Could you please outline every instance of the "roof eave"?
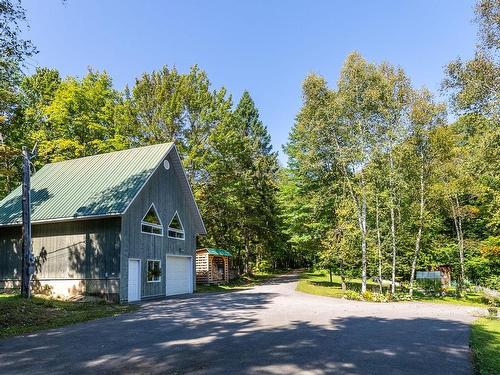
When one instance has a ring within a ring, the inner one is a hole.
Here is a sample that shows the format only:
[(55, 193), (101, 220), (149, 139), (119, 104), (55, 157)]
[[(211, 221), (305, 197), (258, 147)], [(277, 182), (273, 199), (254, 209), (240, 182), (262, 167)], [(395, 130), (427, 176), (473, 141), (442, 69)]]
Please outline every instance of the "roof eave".
[[(56, 218), (40, 220), (33, 220), (30, 224), (45, 224), (65, 222), (69, 222), (83, 220), (88, 220), (119, 217), (123, 215), (120, 213), (108, 213), (110, 214), (78, 216), (74, 217)], [(17, 222), (13, 223), (0, 223), (0, 227), (11, 227), (22, 226), (22, 222)]]

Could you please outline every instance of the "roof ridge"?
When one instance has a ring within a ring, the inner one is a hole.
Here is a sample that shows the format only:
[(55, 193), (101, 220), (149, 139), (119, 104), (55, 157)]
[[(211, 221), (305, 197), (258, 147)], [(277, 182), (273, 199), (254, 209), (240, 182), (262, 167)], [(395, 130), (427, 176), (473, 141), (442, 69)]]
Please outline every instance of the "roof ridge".
[(117, 150), (90, 155), (69, 159), (52, 162), (44, 164), (42, 168), (40, 168), (40, 170), (46, 166), (55, 165), (62, 163), (70, 162), (89, 158), (95, 158), (103, 155), (114, 154), (122, 152), (128, 152), (134, 150), (149, 148), (150, 147), (169, 146), (175, 142), (165, 142), (163, 143), (159, 143), (155, 144), (136, 147), (126, 148), (128, 149)]

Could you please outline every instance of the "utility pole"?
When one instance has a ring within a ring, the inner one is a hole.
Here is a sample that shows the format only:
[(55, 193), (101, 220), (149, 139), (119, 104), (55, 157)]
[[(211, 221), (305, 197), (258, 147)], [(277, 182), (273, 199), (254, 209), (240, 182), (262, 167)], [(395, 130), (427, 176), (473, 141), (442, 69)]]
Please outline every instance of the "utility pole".
[(31, 209), (30, 164), (32, 155), (25, 146), (22, 148), (23, 158), (23, 173), (22, 196), (22, 268), (21, 291), (21, 296), (25, 298), (30, 298), (30, 285), (31, 277), (34, 271), (34, 259), (32, 254), (31, 219)]

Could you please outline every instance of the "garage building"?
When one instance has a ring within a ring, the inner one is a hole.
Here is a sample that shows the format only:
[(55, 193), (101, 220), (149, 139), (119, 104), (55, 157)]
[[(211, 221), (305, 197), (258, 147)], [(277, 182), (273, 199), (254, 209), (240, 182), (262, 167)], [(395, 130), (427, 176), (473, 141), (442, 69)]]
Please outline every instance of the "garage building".
[[(32, 283), (33, 288), (64, 295), (79, 294), (101, 295), (110, 299), (127, 302), (193, 292), (195, 288), (195, 252), (197, 235), (206, 233), (205, 228), (176, 148), (173, 142), (114, 152), (54, 163), (46, 165), (33, 175), (31, 182), (33, 253), (35, 257), (35, 273)], [(22, 206), (21, 186), (0, 201), (0, 292), (20, 288), (22, 230), (21, 223)]]

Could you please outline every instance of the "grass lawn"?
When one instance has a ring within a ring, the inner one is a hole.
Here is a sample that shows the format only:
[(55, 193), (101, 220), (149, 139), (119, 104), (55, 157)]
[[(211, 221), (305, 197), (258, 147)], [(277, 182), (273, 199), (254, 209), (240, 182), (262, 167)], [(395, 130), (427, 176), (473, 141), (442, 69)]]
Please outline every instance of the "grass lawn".
[(500, 320), (498, 319), (482, 318), (475, 321), (472, 326), (470, 342), (474, 358), (474, 365), (477, 373), (481, 375), (493, 375), (500, 374)]
[(414, 293), (414, 300), (419, 301), (435, 303), (441, 303), (463, 305), (470, 306), (485, 307), (483, 308), (489, 307), (487, 302), (481, 293), (468, 292), (463, 298), (459, 298), (454, 296), (445, 296), (441, 297), (431, 296), (425, 296), (418, 293)]
[(208, 285), (198, 284), (197, 287), (196, 293), (219, 292), (226, 292), (246, 289), (254, 286), (273, 278), (274, 277), (281, 274), (286, 273), (285, 269), (280, 271), (270, 272), (259, 272), (252, 275), (247, 275), (241, 276), (232, 280), (228, 284), (214, 285)]
[[(317, 272), (304, 272), (300, 275), (300, 279), (297, 286), (297, 290), (306, 293), (331, 297), (342, 298), (344, 293), (341, 289), (341, 281), (340, 277), (334, 275), (331, 282), (327, 272), (315, 271)], [(347, 289), (361, 290), (361, 279), (349, 279), (347, 282)], [(370, 280), (367, 282), (369, 290), (378, 291), (378, 284)], [(384, 292), (386, 287), (384, 284)]]
[(136, 310), (138, 307), (134, 305), (121, 305), (104, 302), (76, 302), (62, 301), (37, 297), (33, 297), (29, 300), (23, 299), (18, 295), (0, 294), (0, 338), (18, 335), (90, 320), (119, 314)]
[[(330, 282), (328, 273), (325, 271), (317, 271), (315, 272), (306, 272), (302, 273), (297, 288), (298, 291), (318, 295), (333, 297), (342, 298), (344, 293), (341, 289), (340, 276), (333, 276), (333, 282)], [(452, 296), (437, 297), (433, 296), (426, 296), (415, 291), (413, 300), (418, 301), (422, 301), (436, 303), (447, 303), (474, 306), (483, 307), (488, 307), (487, 302), (480, 293), (468, 293), (464, 298), (459, 298)], [(350, 279), (347, 284), (349, 289), (360, 291), (361, 287), (361, 279)], [(378, 284), (370, 280), (368, 282), (368, 290), (374, 292), (378, 292)], [(388, 286), (384, 286), (384, 294)]]

